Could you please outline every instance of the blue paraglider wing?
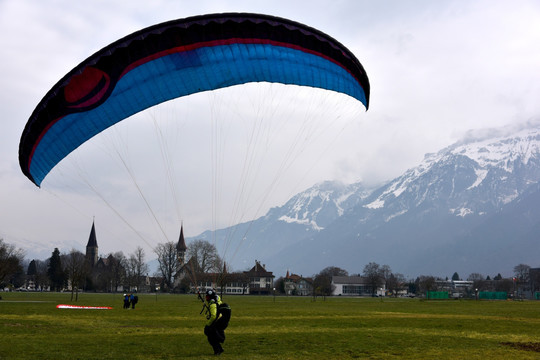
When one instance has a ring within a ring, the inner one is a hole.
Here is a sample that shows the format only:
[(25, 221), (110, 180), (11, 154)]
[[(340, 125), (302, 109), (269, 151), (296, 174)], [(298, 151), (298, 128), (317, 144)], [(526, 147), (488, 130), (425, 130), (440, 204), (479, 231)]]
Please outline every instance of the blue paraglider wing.
[(370, 87), (368, 78), (361, 64), (351, 52), (338, 42), (320, 31), (289, 20), (263, 15), (233, 13), (205, 15), (158, 24), (127, 36), (104, 48), (77, 66), (55, 85), (36, 107), (23, 132), (19, 149), (19, 163), (24, 174), (38, 186), (54, 166), (80, 145), (103, 130), (136, 113), (162, 102), (190, 94), (252, 82), (272, 82), (321, 88), (343, 93), (358, 99), (368, 108)]

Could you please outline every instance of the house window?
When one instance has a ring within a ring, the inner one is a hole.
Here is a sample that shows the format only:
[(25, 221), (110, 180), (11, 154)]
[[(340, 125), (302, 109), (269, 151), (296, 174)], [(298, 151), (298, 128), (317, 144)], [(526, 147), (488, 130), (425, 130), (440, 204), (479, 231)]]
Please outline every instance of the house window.
[(343, 285), (342, 289), (342, 293), (345, 295), (360, 295), (362, 292), (362, 286), (348, 285)]

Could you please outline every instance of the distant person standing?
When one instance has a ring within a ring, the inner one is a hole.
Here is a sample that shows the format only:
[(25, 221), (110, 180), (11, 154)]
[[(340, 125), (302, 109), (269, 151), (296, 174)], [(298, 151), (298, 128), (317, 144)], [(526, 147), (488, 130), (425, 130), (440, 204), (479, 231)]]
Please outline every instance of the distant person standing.
[(138, 302), (138, 296), (136, 295), (130, 294), (130, 300), (132, 308), (133, 309), (135, 309), (135, 306)]
[(124, 294), (124, 304), (123, 308), (126, 309), (128, 309), (130, 304), (130, 299), (128, 295), (126, 294)]

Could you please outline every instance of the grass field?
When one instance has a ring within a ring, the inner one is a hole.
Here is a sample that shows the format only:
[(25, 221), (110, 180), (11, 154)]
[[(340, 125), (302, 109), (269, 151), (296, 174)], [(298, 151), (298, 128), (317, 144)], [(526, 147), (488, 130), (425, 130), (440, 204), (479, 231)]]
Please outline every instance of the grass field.
[[(225, 352), (221, 357), (233, 359), (540, 359), (540, 302), (530, 301), (519, 302), (507, 301), (442, 300), (424, 301), (416, 299), (339, 298), (314, 299), (303, 297), (277, 297), (229, 296), (224, 299), (233, 308), (233, 317), (226, 333)], [(56, 310), (56, 304), (70, 304), (70, 294), (52, 293), (0, 293), (0, 359), (197, 359), (214, 358), (203, 332), (205, 318), (199, 314), (201, 304), (194, 295), (140, 295), (136, 310), (122, 310), (122, 294), (81, 294), (76, 305), (113, 306), (113, 310)]]

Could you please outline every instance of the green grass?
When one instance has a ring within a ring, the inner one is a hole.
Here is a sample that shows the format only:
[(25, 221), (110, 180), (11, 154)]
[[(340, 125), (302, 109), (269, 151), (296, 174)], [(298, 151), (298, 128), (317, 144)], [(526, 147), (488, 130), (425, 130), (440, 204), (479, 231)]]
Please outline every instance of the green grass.
[[(424, 301), (413, 299), (376, 299), (318, 298), (315, 302), (305, 297), (271, 297), (229, 296), (225, 298), (234, 311), (224, 347), (226, 352), (220, 357), (232, 359), (534, 359), (540, 358), (540, 302), (432, 300)], [(77, 305), (114, 306), (114, 310), (56, 310), (57, 303), (70, 304), (70, 294), (48, 293), (0, 293), (0, 359), (202, 359), (214, 357), (203, 333), (204, 317), (199, 314), (201, 304), (194, 295), (139, 295), (140, 300), (135, 310), (122, 310), (122, 294), (81, 294)]]

